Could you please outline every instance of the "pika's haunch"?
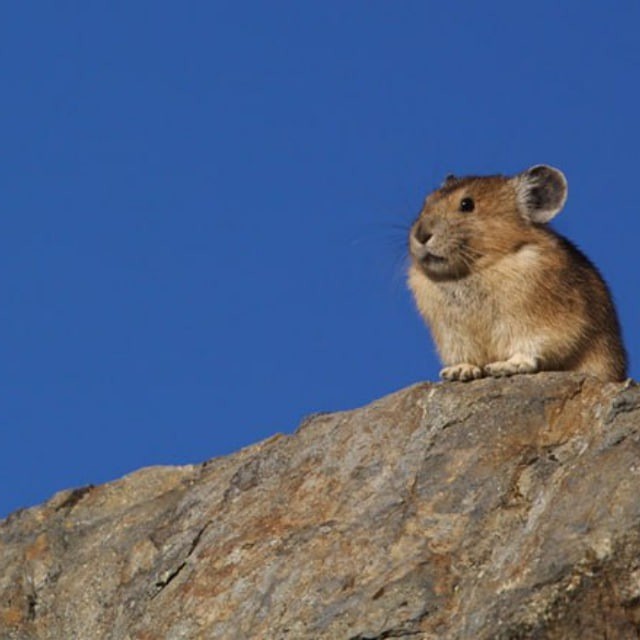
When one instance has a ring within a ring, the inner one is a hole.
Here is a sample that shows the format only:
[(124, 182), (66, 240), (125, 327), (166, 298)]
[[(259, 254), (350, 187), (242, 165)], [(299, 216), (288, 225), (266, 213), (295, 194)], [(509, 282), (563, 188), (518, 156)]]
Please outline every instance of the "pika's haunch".
[(567, 197), (567, 182), (561, 171), (545, 165), (537, 165), (515, 176), (448, 177), (440, 188), (427, 197), (422, 209), (410, 232), (409, 243), (411, 259), (408, 281), (419, 311), (429, 327), (445, 368), (439, 374), (446, 380), (469, 380), (487, 375), (500, 376), (549, 370), (586, 372), (605, 380), (616, 381), (626, 378), (626, 359), (618, 318), (607, 286), (596, 268), (580, 250), (546, 225), (562, 208)]

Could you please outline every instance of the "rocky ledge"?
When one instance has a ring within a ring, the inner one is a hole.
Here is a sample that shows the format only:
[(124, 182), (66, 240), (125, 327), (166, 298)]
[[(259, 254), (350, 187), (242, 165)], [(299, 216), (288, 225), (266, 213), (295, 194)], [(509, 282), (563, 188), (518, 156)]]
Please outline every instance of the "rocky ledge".
[(358, 640), (406, 637), (419, 639), (638, 638), (640, 621), (640, 388), (631, 383), (609, 384), (572, 374), (540, 374), (469, 383), (419, 384), (353, 411), (309, 417), (292, 436), (279, 435), (226, 457), (191, 466), (147, 468), (105, 485), (61, 492), (41, 506), (17, 512), (0, 523), (0, 637), (4, 640), (154, 640), (161, 639)]

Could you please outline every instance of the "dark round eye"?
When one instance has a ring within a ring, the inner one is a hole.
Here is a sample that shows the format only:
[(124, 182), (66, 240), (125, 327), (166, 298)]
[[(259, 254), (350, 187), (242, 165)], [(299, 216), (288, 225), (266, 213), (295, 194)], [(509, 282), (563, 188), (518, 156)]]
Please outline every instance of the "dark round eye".
[(460, 202), (460, 211), (463, 212), (470, 212), (474, 210), (475, 206), (474, 200), (472, 198), (466, 197), (467, 198), (463, 198)]

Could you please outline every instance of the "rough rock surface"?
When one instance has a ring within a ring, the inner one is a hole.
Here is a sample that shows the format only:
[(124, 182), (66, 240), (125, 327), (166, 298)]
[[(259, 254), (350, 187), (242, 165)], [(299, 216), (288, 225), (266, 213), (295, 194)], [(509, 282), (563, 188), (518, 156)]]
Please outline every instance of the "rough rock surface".
[(292, 436), (277, 436), (235, 454), (196, 466), (145, 469), (106, 485), (62, 492), (40, 507), (19, 511), (0, 523), (0, 636), (1, 640), (70, 639), (163, 639), (358, 640), (406, 637), (420, 639), (637, 638), (640, 627), (640, 388), (632, 384), (604, 384), (575, 374), (540, 374), (469, 383), (419, 384), (354, 411), (311, 417)]

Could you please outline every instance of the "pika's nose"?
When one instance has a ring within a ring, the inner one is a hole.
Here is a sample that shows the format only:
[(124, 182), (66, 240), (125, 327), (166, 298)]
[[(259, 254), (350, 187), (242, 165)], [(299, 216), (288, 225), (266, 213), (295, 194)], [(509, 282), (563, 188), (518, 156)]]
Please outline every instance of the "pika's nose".
[(416, 239), (419, 243), (423, 245), (427, 243), (430, 238), (431, 238), (432, 234), (422, 227), (422, 225), (418, 225), (415, 230), (414, 234)]

